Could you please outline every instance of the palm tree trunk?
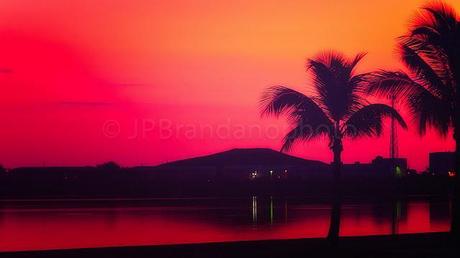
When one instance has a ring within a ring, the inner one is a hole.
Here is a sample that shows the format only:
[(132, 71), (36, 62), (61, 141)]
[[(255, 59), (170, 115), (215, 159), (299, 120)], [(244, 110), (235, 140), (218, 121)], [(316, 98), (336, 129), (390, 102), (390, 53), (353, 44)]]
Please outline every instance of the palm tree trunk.
[[(454, 181), (454, 189), (452, 207), (452, 215), (451, 232), (453, 236), (456, 240), (460, 241), (460, 68), (457, 64), (459, 63), (457, 62), (450, 65), (454, 67), (455, 75), (456, 88), (456, 92), (454, 108), (454, 138), (456, 143), (455, 158), (455, 171), (456, 175)], [(457, 53), (453, 56), (458, 57), (454, 60), (460, 60), (460, 54)]]
[(330, 243), (334, 246), (338, 245), (340, 227), (341, 199), (342, 200), (340, 178), (341, 180), (341, 170), (342, 164), (341, 160), (342, 144), (341, 139), (335, 139), (332, 147), (334, 155), (333, 168), (333, 188), (332, 199), (333, 197), (329, 231), (327, 238)]
[[(457, 121), (454, 121), (455, 125), (454, 132), (454, 136), (456, 144), (455, 157), (455, 169), (456, 175), (454, 179), (454, 190), (452, 204), (452, 215), (451, 232), (456, 240), (460, 240), (460, 109), (458, 104), (455, 112)], [(457, 98), (459, 98), (460, 94), (457, 93)], [(457, 103), (459, 102), (457, 99)]]
[(341, 199), (339, 195), (333, 197), (333, 200), (331, 214), (330, 225), (328, 234), (327, 238), (330, 243), (334, 246), (338, 244), (340, 228), (341, 207)]
[(459, 240), (460, 232), (460, 178), (459, 174), (460, 170), (460, 137), (456, 137), (456, 141), (455, 162), (456, 174), (457, 174), (454, 180), (455, 182), (454, 187), (454, 191), (452, 205), (452, 217), (451, 232), (457, 240), (458, 238)]

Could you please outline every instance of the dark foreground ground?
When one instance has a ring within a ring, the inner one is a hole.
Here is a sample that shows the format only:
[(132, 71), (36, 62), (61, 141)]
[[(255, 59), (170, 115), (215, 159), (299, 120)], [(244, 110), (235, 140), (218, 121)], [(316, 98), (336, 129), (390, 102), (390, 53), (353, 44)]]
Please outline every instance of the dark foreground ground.
[(356, 237), (343, 237), (337, 247), (332, 247), (326, 240), (322, 239), (280, 240), (221, 243), (177, 245), (159, 246), (127, 247), (83, 249), (28, 252), (6, 253), (0, 253), (0, 257), (31, 257), (35, 258), (50, 257), (55, 258), (78, 257), (109, 257), (113, 258), (158, 257), (181, 257), (185, 258), (198, 257), (202, 258), (211, 257), (215, 258), (226, 257), (249, 257), (253, 258), (260, 257), (266, 258), (273, 257), (287, 258), (292, 257), (319, 257), (323, 258), (334, 257), (370, 257), (374, 258), (385, 257), (425, 257), (429, 258), (446, 257), (460, 257), (458, 240), (456, 245), (447, 233), (438, 233), (434, 234), (421, 234), (394, 236)]

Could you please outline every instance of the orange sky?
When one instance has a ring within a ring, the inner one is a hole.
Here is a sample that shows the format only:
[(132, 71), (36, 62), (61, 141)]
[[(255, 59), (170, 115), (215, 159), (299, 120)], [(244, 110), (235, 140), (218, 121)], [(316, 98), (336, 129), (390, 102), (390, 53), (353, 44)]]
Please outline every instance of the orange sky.
[[(395, 38), (404, 34), (412, 16), (425, 1), (267, 1), (203, 1), (91, 0), (69, 1), (1, 0), (0, 7), (0, 82), (3, 92), (0, 96), (0, 114), (4, 123), (0, 129), (0, 162), (7, 166), (32, 165), (69, 165), (94, 164), (113, 159), (124, 165), (153, 164), (238, 147), (267, 147), (279, 149), (286, 120), (260, 120), (257, 101), (265, 87), (276, 84), (284, 84), (300, 90), (307, 89), (309, 80), (304, 71), (305, 60), (323, 50), (333, 49), (351, 55), (362, 51), (369, 52), (359, 70), (368, 71), (377, 68), (398, 68), (399, 64), (394, 50)], [(408, 132), (400, 132), (400, 155), (409, 157), (409, 164), (418, 169), (426, 168), (428, 151), (452, 150), (453, 141), (443, 140), (431, 133), (422, 141), (412, 129)], [(344, 161), (349, 162), (359, 161), (367, 162), (377, 155), (388, 155), (388, 134), (380, 139), (364, 140), (345, 144)], [(331, 158), (326, 142), (321, 140), (306, 144), (298, 144), (292, 154), (312, 159), (319, 159), (329, 162)], [(208, 125), (214, 133), (224, 126), (234, 133), (239, 125), (248, 131), (248, 126), (258, 127), (263, 133), (219, 134), (209, 135), (197, 133), (199, 126)], [(107, 121), (116, 121), (117, 133), (108, 137), (103, 128)], [(161, 133), (160, 123), (175, 126), (174, 133), (168, 137)], [(460, 1), (446, 1), (459, 10)], [(283, 128), (274, 134), (268, 131), (275, 128)], [(187, 127), (196, 129), (194, 134), (187, 131)]]

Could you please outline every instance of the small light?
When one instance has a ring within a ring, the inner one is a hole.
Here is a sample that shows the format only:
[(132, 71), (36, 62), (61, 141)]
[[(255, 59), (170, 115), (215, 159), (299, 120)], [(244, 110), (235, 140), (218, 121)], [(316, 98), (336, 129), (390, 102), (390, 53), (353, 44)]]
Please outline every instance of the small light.
[(456, 176), (456, 172), (454, 171), (448, 171), (448, 176), (451, 177), (455, 177)]

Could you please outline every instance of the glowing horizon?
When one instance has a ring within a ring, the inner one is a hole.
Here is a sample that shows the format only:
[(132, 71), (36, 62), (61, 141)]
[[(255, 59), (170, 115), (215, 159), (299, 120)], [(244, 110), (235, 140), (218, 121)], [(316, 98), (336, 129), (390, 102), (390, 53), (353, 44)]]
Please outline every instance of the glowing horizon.
[[(46, 4), (31, 0), (20, 1), (4, 0), (0, 5), (0, 34), (0, 83), (5, 91), (0, 97), (0, 111), (3, 121), (0, 131), (0, 163), (7, 167), (50, 165), (91, 165), (111, 160), (126, 166), (154, 164), (236, 148), (266, 147), (279, 150), (283, 134), (288, 125), (285, 119), (263, 119), (259, 117), (258, 102), (262, 91), (269, 86), (281, 83), (307, 93), (309, 80), (305, 72), (305, 60), (325, 50), (333, 49), (351, 56), (359, 52), (368, 53), (359, 67), (360, 72), (383, 68), (394, 69), (402, 68), (395, 53), (395, 38), (404, 34), (412, 17), (426, 1), (382, 1), (377, 3), (361, 0), (342, 2), (295, 1), (288, 3), (280, 1), (167, 1), (134, 0), (68, 1), (48, 0)], [(454, 145), (451, 134), (445, 139), (430, 131), (425, 137), (418, 136), (413, 124), (403, 110), (404, 117), (410, 125), (409, 132), (399, 131), (399, 155), (408, 158), (409, 166), (421, 170), (427, 168), (429, 151), (453, 151)], [(368, 162), (378, 155), (388, 156), (389, 132), (380, 138), (345, 141), (343, 162)], [(309, 143), (298, 143), (290, 154), (304, 158), (331, 162), (332, 155), (325, 141), (320, 139)], [(161, 131), (161, 123), (171, 124), (175, 132), (168, 138)], [(248, 131), (255, 126), (260, 133), (248, 132), (235, 135), (238, 126)], [(229, 133), (222, 137), (216, 134), (219, 127), (229, 127)], [(460, 1), (446, 1), (460, 13)], [(187, 135), (187, 127), (198, 128), (194, 135)], [(205, 129), (210, 127), (214, 134), (209, 137)]]

